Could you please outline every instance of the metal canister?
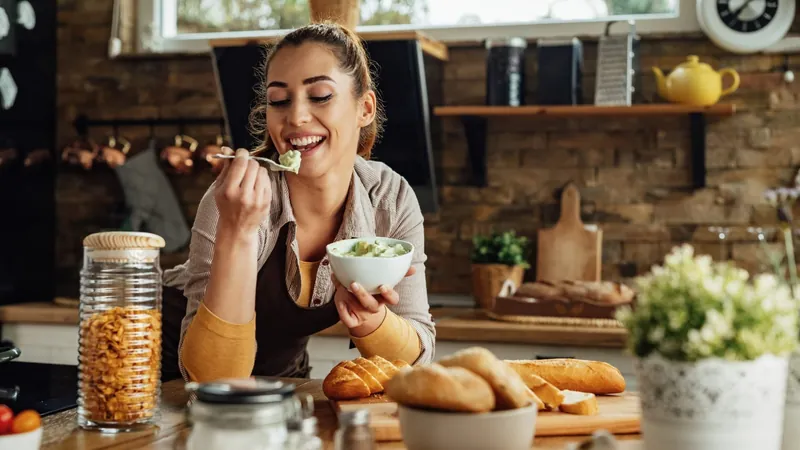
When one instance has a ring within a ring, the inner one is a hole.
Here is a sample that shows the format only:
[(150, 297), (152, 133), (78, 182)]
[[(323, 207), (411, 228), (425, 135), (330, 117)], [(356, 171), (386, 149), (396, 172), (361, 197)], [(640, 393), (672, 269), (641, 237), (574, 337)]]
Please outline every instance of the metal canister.
[(525, 77), (525, 54), (527, 47), (527, 42), (524, 38), (513, 37), (515, 38), (491, 39), (486, 41), (487, 54), (486, 91), (486, 104), (493, 106), (519, 106), (525, 104), (525, 94), (526, 88)]

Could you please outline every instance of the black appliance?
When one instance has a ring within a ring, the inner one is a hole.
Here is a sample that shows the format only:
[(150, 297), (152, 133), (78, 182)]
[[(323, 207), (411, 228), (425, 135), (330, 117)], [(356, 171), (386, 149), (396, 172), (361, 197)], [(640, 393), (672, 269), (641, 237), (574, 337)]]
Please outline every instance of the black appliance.
[(11, 361), (20, 354), (19, 349), (11, 347), (0, 349), (0, 394), (0, 403), (8, 406), (16, 413), (29, 409), (36, 410), (42, 417), (77, 407), (78, 372), (76, 366)]
[(536, 100), (539, 105), (575, 105), (583, 103), (582, 93), (583, 73), (583, 51), (582, 42), (576, 38), (570, 39), (540, 39), (537, 43), (537, 78), (538, 82)]
[[(423, 54), (419, 40), (381, 40), (365, 42), (365, 46), (376, 72), (375, 80), (378, 96), (382, 100), (387, 120), (384, 127), (384, 134), (373, 150), (373, 159), (384, 162), (407, 180), (414, 190), (423, 212), (437, 212), (439, 207), (436, 178), (433, 163), (430, 127), (430, 115)], [(213, 49), (218, 85), (230, 136), (235, 147), (252, 148), (257, 140), (249, 131), (249, 115), (255, 100), (255, 89), (262, 76), (256, 72), (263, 61), (265, 46), (250, 44), (239, 46), (220, 46)]]
[(505, 39), (490, 39), (486, 41), (487, 54), (486, 63), (487, 67), (486, 74), (486, 104), (493, 106), (519, 106), (525, 104), (526, 86), (525, 55), (527, 44), (524, 38), (507, 38)]
[(0, 248), (0, 304), (42, 301), (51, 301), (54, 295), (55, 277), (55, 261), (56, 89), (56, 17), (57, 5), (55, 1), (0, 0), (0, 7), (22, 12), (5, 15), (12, 18), (13, 39), (0, 43), (0, 212), (0, 234), (9, 237)]

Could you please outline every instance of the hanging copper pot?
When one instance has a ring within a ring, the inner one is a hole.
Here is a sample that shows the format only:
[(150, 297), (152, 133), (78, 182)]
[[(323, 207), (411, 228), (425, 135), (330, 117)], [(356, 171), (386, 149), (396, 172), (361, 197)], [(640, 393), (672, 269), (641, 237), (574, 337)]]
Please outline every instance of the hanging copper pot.
[[(194, 165), (193, 156), (198, 146), (198, 142), (194, 139), (188, 136), (179, 134), (175, 136), (174, 145), (168, 146), (163, 149), (161, 153), (161, 158), (166, 161), (173, 172), (180, 174), (187, 174), (191, 172)], [(189, 148), (183, 147), (184, 143), (189, 143)]]
[(12, 162), (18, 158), (18, 153), (17, 149), (13, 148), (0, 148), (0, 168), (10, 165)]
[(230, 155), (234, 153), (232, 149), (230, 149), (230, 142), (221, 134), (216, 137), (215, 143), (206, 145), (200, 150), (198, 155), (199, 159), (208, 164), (211, 168), (212, 172), (216, 174), (220, 173), (223, 167), (224, 160), (222, 159), (212, 157), (217, 154), (225, 154)]
[[(124, 164), (131, 147), (131, 143), (124, 138), (121, 137), (111, 136), (108, 139), (107, 144), (101, 146), (99, 153), (99, 158), (110, 167), (113, 168), (118, 167)], [(122, 147), (117, 148), (118, 144)]]
[(24, 161), (24, 167), (31, 167), (42, 164), (47, 161), (51, 160), (51, 152), (47, 149), (35, 149), (29, 153), (26, 157)]
[(64, 148), (62, 152), (62, 160), (69, 164), (81, 166), (86, 170), (91, 169), (95, 158), (98, 154), (99, 148), (92, 140), (77, 140)]

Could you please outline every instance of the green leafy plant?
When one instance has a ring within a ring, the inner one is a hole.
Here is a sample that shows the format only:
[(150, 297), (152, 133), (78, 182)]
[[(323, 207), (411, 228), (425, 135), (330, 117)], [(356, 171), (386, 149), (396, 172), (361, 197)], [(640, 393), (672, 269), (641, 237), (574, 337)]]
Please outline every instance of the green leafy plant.
[(517, 265), (526, 268), (530, 267), (527, 258), (529, 247), (529, 239), (524, 236), (518, 236), (514, 230), (502, 232), (495, 232), (488, 235), (475, 235), (473, 238), (473, 246), (471, 259), (474, 264), (503, 264), (512, 266)]
[(626, 306), (619, 309), (616, 316), (629, 332), (627, 346), (630, 352), (642, 358), (656, 352), (669, 360), (691, 362), (706, 358), (716, 357), (728, 360), (749, 361), (766, 354), (787, 355), (796, 348), (798, 340), (798, 308), (800, 304), (790, 284), (776, 274), (759, 274), (751, 278), (748, 272), (728, 262), (714, 262), (709, 255), (696, 255), (691, 245), (685, 244), (675, 248), (666, 256), (664, 265), (653, 267), (650, 272), (636, 280), (638, 296), (634, 307)]

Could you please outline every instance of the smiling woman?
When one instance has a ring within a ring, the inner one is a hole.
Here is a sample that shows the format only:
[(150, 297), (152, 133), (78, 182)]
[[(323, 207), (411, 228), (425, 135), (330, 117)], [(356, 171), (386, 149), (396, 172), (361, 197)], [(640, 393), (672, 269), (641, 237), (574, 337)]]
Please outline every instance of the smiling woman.
[[(310, 336), (341, 321), (350, 331), (351, 340), (364, 357), (379, 355), (387, 359), (421, 363), (432, 361), (434, 346), (434, 326), (430, 316), (426, 290), (423, 216), (413, 191), (407, 181), (383, 163), (369, 160), (373, 145), (380, 133), (383, 117), (373, 86), (369, 61), (360, 40), (348, 29), (328, 23), (308, 25), (288, 34), (269, 50), (262, 68), (263, 86), (251, 115), (253, 132), (264, 139), (255, 152), (285, 155), (298, 151), (302, 163), (297, 173), (268, 171), (258, 166), (242, 149), (230, 160), (199, 205), (187, 262), (165, 273), (165, 302), (187, 303), (180, 334), (178, 365), (185, 379), (198, 381), (251, 375), (308, 377), (310, 370), (306, 346)], [(411, 265), (404, 279), (394, 286), (382, 286), (374, 296), (356, 283), (343, 287), (332, 274), (325, 250), (331, 242), (377, 236), (403, 240), (414, 246)]]

